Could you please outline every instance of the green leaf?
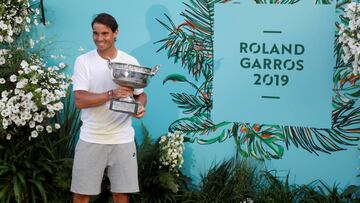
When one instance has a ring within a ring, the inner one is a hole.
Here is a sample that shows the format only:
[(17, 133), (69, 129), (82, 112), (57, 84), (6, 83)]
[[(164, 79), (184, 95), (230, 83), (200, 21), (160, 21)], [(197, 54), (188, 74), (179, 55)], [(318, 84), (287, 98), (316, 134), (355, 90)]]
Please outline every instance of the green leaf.
[(351, 185), (349, 186), (345, 189), (345, 190), (342, 195), (349, 198), (350, 197), (356, 193), (356, 191), (358, 191), (360, 187), (355, 185)]
[(18, 178), (22, 184), (22, 185), (26, 185), (26, 182), (24, 177), (23, 174), (19, 173), (16, 174)]
[(21, 195), (20, 197), (21, 191), (21, 186), (19, 182), (17, 177), (15, 175), (13, 178), (13, 189), (16, 201), (19, 202), (21, 202)]
[(31, 179), (31, 180), (28, 181), (32, 183), (36, 186), (36, 187), (41, 195), (44, 203), (47, 203), (47, 199), (46, 192), (44, 188), (42, 183), (38, 180)]
[(351, 95), (353, 97), (357, 97), (355, 98), (360, 97), (360, 90), (358, 90), (358, 91), (348, 95)]
[(164, 84), (168, 81), (170, 80), (174, 82), (186, 82), (188, 81), (185, 76), (178, 74), (170, 74), (172, 75), (168, 75), (163, 81), (163, 85)]
[(159, 176), (159, 183), (164, 187), (169, 189), (174, 193), (176, 193), (178, 190), (178, 186), (175, 181), (174, 177), (169, 173), (160, 173)]
[(8, 189), (9, 185), (7, 184), (5, 185), (1, 185), (2, 189), (0, 191), (0, 200), (3, 199), (8, 191)]

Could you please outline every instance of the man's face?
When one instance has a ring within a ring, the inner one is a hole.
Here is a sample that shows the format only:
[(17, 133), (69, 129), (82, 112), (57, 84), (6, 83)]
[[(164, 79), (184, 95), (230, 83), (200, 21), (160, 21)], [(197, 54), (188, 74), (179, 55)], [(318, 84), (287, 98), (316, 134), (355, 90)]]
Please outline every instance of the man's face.
[(103, 24), (98, 23), (94, 23), (93, 26), (93, 40), (96, 46), (99, 51), (105, 51), (113, 47), (114, 45), (115, 39), (117, 36), (118, 31), (113, 32), (109, 27)]

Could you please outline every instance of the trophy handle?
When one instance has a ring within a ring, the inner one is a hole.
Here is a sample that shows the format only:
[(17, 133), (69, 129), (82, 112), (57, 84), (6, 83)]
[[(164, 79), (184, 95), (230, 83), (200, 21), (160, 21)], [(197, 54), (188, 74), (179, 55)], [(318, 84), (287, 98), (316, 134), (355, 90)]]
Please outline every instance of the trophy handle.
[(155, 65), (154, 68), (153, 67), (150, 73), (150, 75), (154, 76), (158, 71), (160, 67), (160, 65)]

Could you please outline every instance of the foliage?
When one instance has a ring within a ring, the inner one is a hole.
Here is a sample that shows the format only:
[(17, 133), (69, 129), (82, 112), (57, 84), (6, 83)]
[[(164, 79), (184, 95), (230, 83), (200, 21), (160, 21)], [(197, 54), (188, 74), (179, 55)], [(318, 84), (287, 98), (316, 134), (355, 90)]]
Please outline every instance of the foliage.
[(10, 44), (14, 42), (15, 40), (23, 31), (30, 32), (31, 25), (32, 23), (36, 25), (38, 24), (37, 18), (40, 12), (38, 8), (32, 8), (28, 0), (19, 0), (15, 1), (9, 0), (1, 0), (0, 3), (0, 43), (5, 43)]
[[(55, 66), (44, 69), (45, 64), (39, 56), (35, 54), (30, 54), (25, 50), (14, 52), (12, 52), (10, 48), (7, 53), (8, 59), (2, 66), (6, 67), (9, 64), (15, 64), (10, 56), (16, 53), (20, 54), (23, 58), (20, 64), (16, 64), (18, 66), (14, 71), (15, 73), (10, 75), (9, 79), (0, 78), (0, 85), (2, 90), (1, 95), (0, 107), (1, 115), (1, 126), (8, 139), (18, 134), (16, 129), (21, 126), (33, 129), (31, 132), (31, 137), (35, 138), (40, 133), (46, 130), (49, 134), (56, 128), (60, 128), (60, 124), (50, 125), (47, 123), (47, 119), (54, 117), (56, 112), (64, 108), (61, 99), (66, 96), (66, 90), (69, 84), (70, 79), (63, 74), (59, 72), (59, 68)], [(66, 64), (61, 63), (60, 65), (64, 68)]]
[(300, 185), (291, 185), (289, 179), (289, 174), (284, 179), (276, 175), (276, 171), (267, 171), (262, 173), (261, 177), (263, 178), (263, 185), (260, 189), (259, 193), (256, 198), (254, 202), (266, 203), (270, 202), (277, 203), (286, 203), (291, 202), (295, 203), (302, 202), (306, 203), (315, 202), (333, 203), (342, 202), (359, 202), (360, 200), (356, 193), (360, 188), (357, 186), (351, 185), (347, 187), (343, 192), (335, 185), (331, 187), (319, 180), (313, 181), (309, 184), (298, 186)]
[(175, 193), (186, 188), (185, 182), (186, 178), (179, 170), (170, 170), (169, 165), (163, 165), (160, 160), (161, 154), (162, 149), (159, 144), (160, 140), (157, 140), (154, 144), (150, 137), (147, 130), (143, 127), (143, 139), (141, 144), (138, 148), (138, 165), (140, 188), (141, 193), (130, 196), (134, 202), (175, 202)]
[(33, 5), (27, 0), (0, 0), (0, 90), (1, 94), (0, 107), (0, 202), (69, 202), (71, 195), (69, 191), (74, 139), (79, 130), (79, 111), (75, 109), (70, 101), (69, 78), (60, 72), (66, 65), (62, 62), (53, 66), (49, 66), (41, 55), (43, 50), (40, 46), (35, 46), (43, 37), (35, 41), (23, 33), (30, 32), (31, 24), (38, 24), (37, 20), (39, 12), (36, 1), (32, 1)]
[(355, 195), (359, 190), (359, 186), (350, 185), (343, 191), (336, 185), (330, 187), (321, 181), (317, 180), (305, 185), (290, 184), (289, 175), (283, 177), (276, 175), (277, 171), (263, 171), (260, 164), (246, 159), (239, 159), (233, 158), (213, 165), (206, 174), (202, 176), (200, 186), (184, 192), (177, 196), (177, 202), (192, 203), (192, 202), (213, 203), (227, 202), (256, 203), (285, 203), (336, 202), (359, 202), (359, 196)]
[(79, 115), (79, 111), (70, 106), (70, 98), (65, 104), (65, 110), (61, 111), (62, 117), (58, 112), (56, 119), (52, 121), (68, 127), (60, 130), (53, 131), (46, 136), (39, 136), (38, 138), (29, 140), (28, 135), (31, 129), (24, 127), (19, 127), (18, 136), (14, 136), (12, 140), (0, 139), (0, 202), (65, 202), (70, 200), (71, 195), (69, 191), (71, 177), (72, 159), (70, 147), (74, 142), (74, 138), (79, 129), (79, 124), (77, 119)]
[(250, 201), (250, 199), (254, 199), (257, 194), (260, 184), (258, 174), (258, 169), (250, 161), (246, 160), (242, 160), (230, 159), (230, 160), (221, 162), (221, 163), (213, 165), (206, 174), (201, 176), (201, 182), (199, 187), (196, 187), (192, 190), (179, 196), (180, 200), (179, 202), (188, 202), (186, 203), (195, 202), (207, 203), (210, 202), (216, 203), (223, 202), (237, 202)]
[[(353, 146), (360, 138), (352, 135), (360, 132), (358, 126), (360, 122), (360, 109), (357, 105), (359, 94), (358, 75), (353, 75), (354, 69), (349, 67), (351, 61), (356, 62), (355, 57), (345, 57), (348, 61), (344, 62), (344, 45), (357, 40), (349, 40), (349, 36), (337, 38), (334, 45), (334, 53), (337, 59), (335, 73), (333, 78), (334, 86), (332, 125), (331, 129), (322, 129), (287, 126), (257, 124), (233, 122), (226, 122), (214, 123), (210, 116), (212, 105), (212, 87), (214, 62), (213, 55), (213, 44), (214, 6), (218, 3), (227, 3), (232, 1), (226, 0), (190, 0), (189, 3), (184, 3), (186, 10), (179, 15), (184, 16), (184, 22), (177, 25), (165, 14), (168, 23), (158, 20), (169, 32), (168, 36), (156, 42), (162, 44), (157, 51), (167, 50), (167, 56), (174, 59), (174, 63), (181, 62), (182, 66), (188, 70), (194, 81), (180, 74), (171, 74), (164, 79), (163, 84), (170, 80), (190, 85), (195, 93), (171, 93), (172, 99), (186, 116), (175, 120), (169, 127), (169, 132), (180, 131), (187, 135), (184, 141), (195, 142), (202, 144), (211, 144), (215, 142), (221, 142), (233, 136), (238, 149), (237, 153), (246, 157), (253, 157), (259, 159), (277, 159), (282, 157), (284, 150), (292, 144), (296, 147), (300, 147), (316, 155), (320, 152), (329, 153), (347, 149), (340, 145)], [(355, 4), (348, 0), (337, 1), (337, 10), (346, 10), (346, 14), (340, 18), (342, 26), (338, 24), (340, 35), (353, 36), (357, 29), (358, 21), (354, 21), (357, 12)], [(295, 4), (301, 0), (253, 0), (259, 4)], [(220, 134), (213, 138), (206, 138), (202, 136), (214, 131), (218, 133), (220, 129)], [(332, 0), (314, 0), (315, 4), (330, 4)], [(358, 50), (357, 46), (352, 46), (351, 50)], [(345, 28), (344, 25), (350, 25), (350, 28)]]

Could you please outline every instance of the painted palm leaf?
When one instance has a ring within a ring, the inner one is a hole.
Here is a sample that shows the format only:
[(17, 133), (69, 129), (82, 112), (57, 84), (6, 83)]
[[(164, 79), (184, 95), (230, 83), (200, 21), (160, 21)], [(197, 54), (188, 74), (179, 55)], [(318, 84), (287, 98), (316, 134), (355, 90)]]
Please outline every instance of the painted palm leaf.
[(193, 87), (196, 93), (194, 95), (183, 93), (173, 93), (169, 94), (174, 98), (172, 99), (177, 105), (178, 103), (178, 107), (184, 109), (183, 113), (188, 114), (194, 113), (196, 115), (210, 112), (212, 105), (212, 103), (207, 96), (205, 92), (206, 91), (205, 87), (207, 82), (204, 83), (199, 87), (195, 84), (187, 79), (185, 76), (178, 74), (172, 74), (170, 75), (169, 75), (164, 79), (163, 84), (164, 84), (169, 81), (186, 83)]
[(266, 3), (273, 4), (294, 4), (300, 1), (301, 0), (255, 0), (255, 3), (260, 4), (268, 4)]
[[(292, 144), (296, 147), (300, 147), (312, 153), (318, 154), (318, 152), (330, 153), (336, 151), (345, 150), (344, 146), (354, 145), (359, 140), (359, 136), (352, 136), (360, 133), (360, 108), (355, 106), (360, 95), (358, 82), (359, 76), (355, 76), (348, 68), (350, 64), (344, 64), (341, 58), (342, 48), (337, 39), (334, 46), (334, 50), (336, 58), (336, 65), (333, 79), (335, 95), (333, 101), (332, 129), (320, 129), (286, 126), (279, 126), (223, 122), (219, 124), (214, 124), (210, 117), (210, 111), (212, 107), (212, 84), (214, 63), (213, 58), (213, 37), (214, 3), (225, 3), (231, 1), (209, 0), (190, 0), (189, 3), (184, 3), (187, 9), (180, 15), (184, 17), (184, 22), (177, 26), (173, 22), (167, 15), (168, 24), (158, 20), (170, 33), (167, 37), (157, 42), (163, 44), (158, 51), (167, 50), (168, 58), (173, 58), (175, 63), (181, 61), (183, 67), (188, 69), (189, 73), (194, 77), (195, 81), (202, 79), (201, 85), (197, 85), (184, 77), (176, 74), (169, 75), (164, 82), (171, 80), (190, 84), (194, 89), (194, 94), (176, 93), (171, 93), (173, 100), (184, 113), (191, 116), (176, 120), (169, 127), (169, 131), (181, 131), (189, 136), (187, 141), (203, 144), (210, 144), (216, 142), (220, 142), (233, 136), (239, 153), (243, 156), (250, 156), (259, 159), (266, 159), (279, 158), (283, 155), (284, 147), (288, 148)], [(254, 0), (255, 3), (263, 4), (267, 3), (274, 4), (294, 4), (301, 0)], [(204, 135), (216, 130), (221, 130), (220, 136), (204, 139)], [(332, 0), (313, 0), (318, 4), (330, 4)], [(352, 1), (344, 0), (338, 1), (337, 8), (341, 9), (342, 5)], [(340, 19), (346, 23), (345, 17)], [(228, 127), (232, 123), (232, 127)]]
[(172, 100), (177, 104), (179, 108), (184, 109), (183, 113), (188, 114), (194, 113), (194, 115), (202, 114), (203, 113), (208, 112), (211, 107), (211, 104), (208, 104), (206, 100), (203, 99), (205, 98), (198, 96), (197, 98), (195, 95), (191, 95), (184, 93), (171, 93), (171, 95), (173, 98)]
[[(255, 0), (255, 3), (262, 4), (268, 4), (266, 3), (273, 4), (294, 4), (300, 2), (300, 0)], [(315, 3), (318, 4), (330, 4), (332, 0), (315, 0)]]
[(208, 118), (208, 115), (204, 114), (199, 114), (191, 117), (187, 117), (181, 118), (173, 122), (169, 127), (169, 131), (171, 132), (180, 131), (186, 134), (200, 134), (202, 135), (207, 134), (212, 131), (215, 131), (220, 128), (229, 124), (231, 123), (229, 122), (225, 122), (225, 121), (218, 124), (214, 124), (212, 120)]
[(283, 135), (279, 131), (279, 126), (273, 125), (262, 125), (256, 124), (252, 125), (235, 122), (232, 128), (228, 130), (228, 133), (234, 137), (236, 145), (237, 145), (238, 153), (244, 157), (248, 157), (250, 156), (259, 159), (272, 159), (270, 158), (278, 159), (283, 155), (284, 149), (282, 145), (284, 141)]

